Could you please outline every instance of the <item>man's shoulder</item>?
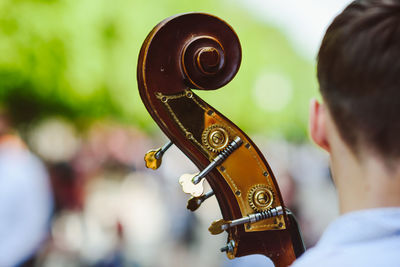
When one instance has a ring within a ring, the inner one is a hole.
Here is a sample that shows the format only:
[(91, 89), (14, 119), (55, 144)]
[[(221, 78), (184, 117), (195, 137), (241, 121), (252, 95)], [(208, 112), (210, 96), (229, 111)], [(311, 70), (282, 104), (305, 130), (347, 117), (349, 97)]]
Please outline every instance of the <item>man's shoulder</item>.
[(367, 210), (342, 216), (329, 226), (316, 246), (310, 249), (291, 266), (296, 267), (300, 267), (305, 266), (309, 267), (316, 266), (322, 266), (326, 267), (333, 266), (360, 266), (364, 267), (371, 266), (398, 266), (400, 261), (400, 255), (399, 251), (400, 245), (400, 208), (385, 208), (381, 209)]
[(291, 267), (305, 267), (322, 266), (326, 267), (341, 266), (361, 267), (376, 266), (381, 266), (390, 267), (399, 266), (400, 258), (399, 247), (400, 249), (400, 239), (399, 237), (388, 242), (374, 242), (370, 244), (350, 246), (341, 246), (326, 248), (320, 248), (316, 247), (309, 250), (294, 263)]

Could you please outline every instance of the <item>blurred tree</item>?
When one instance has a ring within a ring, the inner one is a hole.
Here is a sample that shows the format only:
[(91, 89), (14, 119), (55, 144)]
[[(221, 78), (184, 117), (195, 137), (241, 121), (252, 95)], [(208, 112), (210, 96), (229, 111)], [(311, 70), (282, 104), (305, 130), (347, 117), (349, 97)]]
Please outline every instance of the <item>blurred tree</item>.
[(305, 135), (308, 101), (316, 86), (314, 75), (314, 64), (296, 54), (292, 46), (279, 31), (257, 21), (240, 6), (240, 2), (219, 0), (190, 1), (170, 0), (163, 1), (117, 0), (113, 1), (101, 0), (1, 0), (0, 5), (0, 103), (9, 108), (16, 122), (21, 125), (52, 115), (59, 115), (69, 118), (81, 126), (93, 119), (109, 117), (139, 126), (147, 130), (155, 130), (155, 125), (151, 120), (139, 98), (136, 82), (136, 63), (140, 47), (147, 34), (159, 21), (173, 14), (192, 11), (200, 11), (214, 14), (228, 21), (237, 32), (243, 46), (243, 59), (241, 69), (235, 79), (224, 89), (212, 92), (198, 92), (201, 96), (246, 130), (274, 134), (283, 134), (292, 139), (302, 139)]

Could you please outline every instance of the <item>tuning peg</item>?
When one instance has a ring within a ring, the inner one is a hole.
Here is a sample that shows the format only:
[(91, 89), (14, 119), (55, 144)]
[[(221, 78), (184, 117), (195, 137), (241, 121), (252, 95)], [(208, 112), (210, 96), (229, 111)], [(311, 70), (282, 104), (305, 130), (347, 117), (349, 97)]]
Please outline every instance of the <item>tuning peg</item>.
[(211, 190), (205, 194), (201, 195), (202, 196), (196, 197), (192, 196), (188, 201), (187, 205), (187, 209), (193, 211), (197, 210), (204, 201), (214, 195), (214, 194), (213, 190)]
[(216, 235), (221, 233), (225, 230), (229, 228), (229, 223), (230, 225), (231, 221), (226, 221), (222, 219), (216, 221), (214, 221), (211, 225), (208, 230), (212, 235)]
[(235, 226), (240, 225), (247, 223), (253, 223), (270, 218), (278, 216), (284, 214), (283, 209), (280, 205), (278, 207), (265, 211), (253, 214), (231, 221), (226, 221), (222, 219), (213, 222), (209, 228), (209, 230), (212, 235), (216, 235), (222, 233), (223, 231)]
[(163, 155), (170, 147), (173, 143), (172, 141), (167, 142), (164, 146), (155, 150), (151, 150), (146, 153), (144, 159), (146, 163), (146, 167), (154, 170), (158, 169), (161, 164)]
[(190, 193), (192, 196), (197, 197), (201, 196), (204, 190), (203, 187), (204, 177), (217, 166), (223, 162), (230, 154), (240, 146), (243, 142), (240, 137), (237, 136), (221, 153), (217, 155), (211, 163), (204, 169), (200, 173), (194, 174), (184, 174), (180, 177), (179, 182), (182, 186), (182, 188), (185, 193)]
[(222, 152), (218, 154), (210, 164), (197, 175), (192, 179), (193, 183), (196, 184), (217, 166), (223, 162), (230, 154), (240, 146), (243, 142), (239, 136), (237, 136)]
[(180, 177), (179, 182), (181, 184), (183, 192), (190, 194), (194, 197), (199, 197), (203, 194), (204, 190), (203, 183), (204, 183), (204, 179), (203, 179), (197, 183), (193, 183), (193, 179), (199, 174), (197, 173), (193, 174), (184, 174)]

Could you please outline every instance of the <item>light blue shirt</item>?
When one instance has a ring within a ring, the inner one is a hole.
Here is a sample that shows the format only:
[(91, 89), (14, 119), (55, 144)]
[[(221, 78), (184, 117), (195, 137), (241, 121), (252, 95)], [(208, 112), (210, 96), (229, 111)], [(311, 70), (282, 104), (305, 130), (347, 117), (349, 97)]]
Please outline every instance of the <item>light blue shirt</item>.
[(343, 215), (330, 224), (315, 247), (307, 250), (291, 267), (333, 267), (344, 266), (359, 267), (380, 266), (389, 267), (400, 266), (400, 207), (396, 208), (385, 208), (360, 211), (353, 212)]

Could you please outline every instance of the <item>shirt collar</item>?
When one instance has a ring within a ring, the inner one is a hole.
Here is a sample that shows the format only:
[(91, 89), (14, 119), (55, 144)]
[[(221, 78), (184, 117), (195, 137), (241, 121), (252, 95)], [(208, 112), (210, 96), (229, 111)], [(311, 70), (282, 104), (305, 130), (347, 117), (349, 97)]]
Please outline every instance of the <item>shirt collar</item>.
[(342, 245), (362, 242), (366, 242), (393, 236), (394, 235), (400, 235), (400, 207), (392, 207), (390, 208), (384, 208), (356, 211), (345, 214), (341, 216), (329, 225), (318, 243), (319, 246), (328, 246), (342, 244)]

